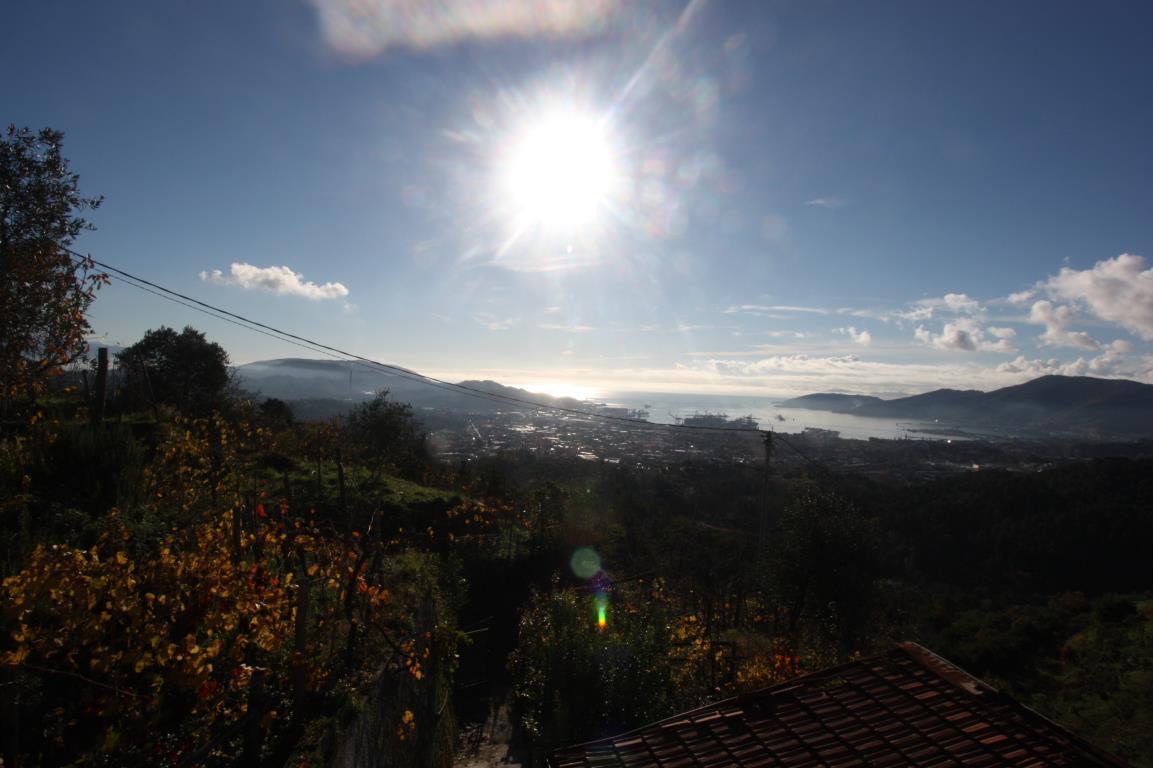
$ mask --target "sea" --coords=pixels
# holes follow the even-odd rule
[[[759,422],[760,428],[786,433],[799,433],[808,427],[838,431],[843,438],[866,440],[870,438],[893,439],[907,438],[926,439],[957,439],[958,435],[944,433],[938,423],[866,417],[815,410],[780,407],[776,405],[790,398],[731,395],[624,392],[602,392],[596,400],[605,404],[649,411],[648,421],[659,423],[675,423],[677,419],[700,413],[725,414],[731,418],[750,415]]]

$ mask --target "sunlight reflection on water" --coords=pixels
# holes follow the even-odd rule
[[[750,414],[759,421],[761,428],[787,433],[799,433],[809,427],[839,431],[844,438],[864,440],[870,438],[895,439],[903,437],[945,439],[944,435],[933,435],[915,431],[943,426],[925,422],[882,418],[873,418],[806,409],[780,408],[775,405],[789,398],[621,392],[605,394],[604,402],[634,408],[649,406],[649,420],[658,423],[674,423],[676,417],[685,417],[698,412],[725,413],[731,418]]]

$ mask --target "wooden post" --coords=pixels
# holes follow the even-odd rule
[[[340,509],[345,522],[346,534],[346,538],[351,538],[352,523],[347,504],[345,474],[343,462],[342,449],[337,448],[337,470],[338,480],[339,502]]]
[[[423,599],[420,611],[423,626],[429,635],[429,657],[426,664],[425,674],[427,683],[424,695],[425,709],[423,720],[427,724],[417,735],[418,743],[426,765],[434,765],[436,754],[436,735],[439,730],[439,723],[442,712],[438,703],[441,685],[438,676],[439,638],[437,629],[439,621],[435,600],[430,592]]]
[[[98,364],[95,381],[91,415],[93,425],[98,426],[103,423],[106,399],[109,360],[107,347],[99,347],[98,352]]]
[[[294,716],[298,722],[303,722],[306,701],[308,672],[307,649],[307,636],[310,617],[310,582],[304,562],[301,557],[301,575],[297,589],[297,604],[295,622],[293,676],[294,692]]]
[[[254,768],[260,764],[260,752],[262,744],[262,725],[264,698],[264,682],[266,670],[262,668],[254,668],[251,675],[248,696],[247,719],[245,723],[243,753],[241,762],[243,766]]]
[[[758,554],[763,553],[767,542],[769,519],[769,508],[771,504],[771,482],[772,474],[771,457],[773,450],[773,434],[770,430],[763,434],[763,441],[765,453],[764,496],[760,519],[758,535]]]
[[[322,461],[320,449],[318,445],[316,455],[316,469],[315,476],[316,480],[315,484],[314,499],[313,503],[317,505],[321,504],[323,500],[322,467]]]
[[[253,556],[254,563],[260,561],[263,555],[263,550],[260,530],[262,527],[257,509],[262,503],[255,494],[250,492],[248,495],[247,512],[248,532],[254,536],[252,540]]]
[[[160,424],[160,409],[148,373],[147,367],[144,362],[140,359],[139,364],[148,393],[156,423]]]
[[[5,768],[17,768],[19,764],[19,690],[15,666],[2,666],[0,670],[0,730],[0,753]]]
[[[231,533],[232,555],[232,561],[234,565],[239,564],[241,557],[241,515],[239,506],[234,505],[231,512]]]

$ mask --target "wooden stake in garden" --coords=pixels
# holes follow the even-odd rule
[[[97,369],[94,388],[91,416],[93,425],[98,426],[103,423],[105,408],[109,360],[107,347],[99,347],[98,352]]]

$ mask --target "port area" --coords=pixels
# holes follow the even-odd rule
[[[575,415],[558,415],[544,411],[516,410],[481,414],[427,413],[430,446],[441,457],[453,463],[511,452],[646,468],[659,468],[685,462],[759,464],[764,461],[763,429],[718,430],[683,428],[676,429],[641,421],[609,421]],[[1062,462],[1106,456],[1153,457],[1153,440],[1119,441],[1062,435],[1016,438],[951,431],[944,425],[931,436],[911,429],[899,439],[846,439],[834,430],[810,428],[798,433],[779,432],[774,443],[773,466],[781,471],[817,465],[835,471],[896,480],[925,479],[948,474],[999,469],[1014,471],[1038,471]]]

